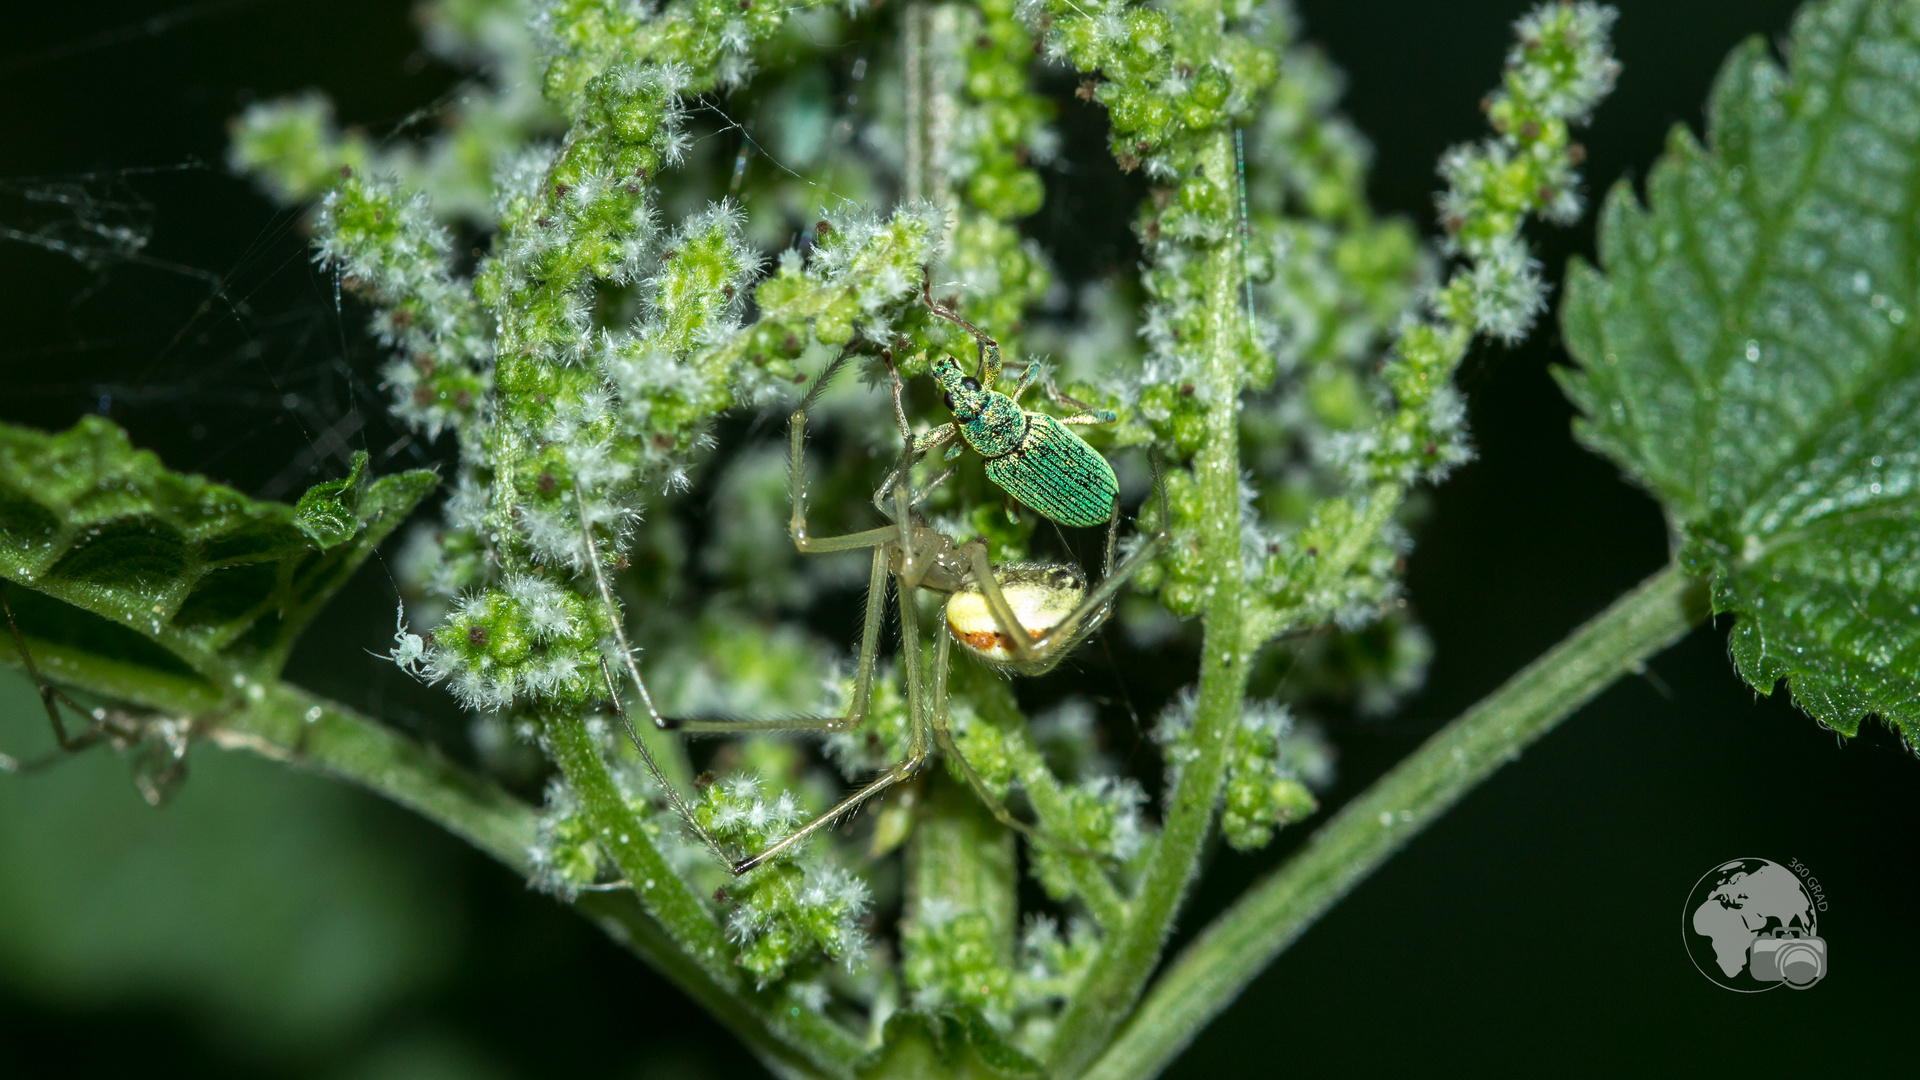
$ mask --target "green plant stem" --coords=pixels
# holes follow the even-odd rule
[[[1619,678],[1678,640],[1709,615],[1704,587],[1669,564],[1447,726],[1334,816],[1299,853],[1243,896],[1184,950],[1160,979],[1114,1043],[1084,1076],[1101,1080],[1132,1080],[1156,1075],[1285,948],[1396,851],[1500,767]]]
[[[1039,829],[1047,839],[1073,835],[1065,828],[1070,822],[1069,797],[1032,741],[1025,726],[1007,730],[1005,737],[1015,773],[1033,808]],[[1065,856],[1069,864],[1073,888],[1103,932],[1111,933],[1125,923],[1127,907],[1099,860],[1091,855],[1070,853]]]
[[[954,779],[943,769],[929,769],[923,781],[921,813],[908,847],[906,866],[907,910],[917,919],[922,903],[949,905],[963,912],[984,916],[990,925],[996,964],[1010,970],[1014,964],[1018,917],[1015,847],[1012,834],[996,820],[965,783]]]
[[[203,683],[170,676],[39,641],[28,642],[44,673],[66,688],[164,714],[195,717],[194,736],[228,750],[241,750],[353,783],[400,804],[462,838],[524,878],[531,872],[530,852],[536,838],[536,811],[487,780],[351,709],[283,682],[249,684],[239,690],[245,706],[223,706]],[[579,895],[573,905],[636,955],[680,987],[739,1036],[777,1074],[793,1076],[840,1076],[862,1049],[841,1030],[816,1017],[791,1022],[816,1024],[820,1030],[802,1032],[813,1053],[796,1052],[792,1031],[774,1021],[745,994],[730,971],[720,979],[696,962],[629,892],[590,892]],[[0,658],[19,663],[9,640],[0,645]],[[814,1063],[820,1057],[833,1064],[825,1069]]]
[[[707,965],[717,975],[723,974],[728,953],[724,933],[711,912],[672,868],[653,842],[645,821],[634,812],[606,765],[600,738],[587,723],[569,717],[547,718],[543,726],[549,752],[575,794],[598,842],[626,877],[630,889],[688,953]]]
[[[530,852],[536,837],[535,811],[493,784],[352,710],[280,682],[246,708],[220,717],[205,733],[217,746],[244,750],[355,783],[419,813],[526,877],[531,869]],[[777,1074],[797,1077],[842,1075],[861,1048],[821,1020],[818,1030],[792,1031],[756,1006],[729,970],[718,976],[697,960],[632,892],[586,892],[573,905],[615,939],[684,990],[737,1035]]]
[[[967,678],[968,694],[983,718],[1000,729],[1012,767],[1033,809],[1039,831],[1046,838],[1072,837],[1068,797],[1035,745],[1008,682],[976,666]],[[1127,907],[1098,859],[1090,856],[1067,855],[1074,890],[1104,933],[1114,933],[1123,924]]]
[[[730,1023],[745,1040],[776,1071],[795,1076],[844,1075],[864,1049],[852,1035],[809,1008],[788,1008],[771,996],[754,994],[733,967],[724,931],[710,910],[672,868],[652,841],[643,820],[634,813],[607,767],[599,738],[588,724],[565,717],[548,719],[544,725],[548,751],[573,792],[598,841],[624,875],[631,893],[666,932],[678,959],[697,966],[718,990]]]
[[[1196,254],[1206,261],[1206,331],[1196,346],[1201,359],[1197,389],[1207,404],[1207,434],[1192,466],[1203,508],[1197,541],[1211,576],[1203,616],[1204,638],[1198,701],[1191,734],[1192,757],[1181,769],[1161,833],[1123,927],[1109,938],[1063,1015],[1048,1064],[1055,1075],[1075,1075],[1099,1053],[1132,1008],[1154,966],[1196,869],[1222,787],[1231,732],[1239,717],[1249,670],[1245,645],[1239,488],[1240,482],[1238,401],[1241,384],[1240,347],[1248,332],[1242,300],[1245,268],[1238,245],[1221,241]],[[1200,156],[1202,171],[1217,183],[1230,184],[1237,175],[1231,132],[1222,129],[1209,137]]]

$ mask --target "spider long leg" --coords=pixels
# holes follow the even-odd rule
[[[1106,606],[1131,577],[1158,553],[1169,539],[1164,527],[1146,538],[1116,566],[1111,566],[1100,582],[1087,592],[1073,612],[1058,622],[1058,628],[1032,642],[1035,650],[1044,651],[1076,640],[1091,617]],[[1110,530],[1108,560],[1112,559],[1114,539]],[[1117,519],[1118,508],[1116,503],[1115,514]]]
[[[1036,637],[1022,624],[1004,594],[983,547],[975,547],[970,553],[973,584],[979,591],[1014,657],[1013,669],[1025,675],[1044,674],[1099,625],[1108,606],[1121,587],[1164,546],[1168,538],[1164,523],[1167,519],[1165,496],[1162,490],[1162,527],[1147,538],[1116,566],[1112,562],[1117,544],[1118,500],[1110,518],[1106,557],[1106,571],[1101,581],[1086,592],[1071,612],[1055,620],[1052,627]]]
[[[840,716],[762,720],[656,718],[662,728],[700,734],[740,734],[777,731],[809,731],[832,732],[852,730],[864,724],[869,715],[878,649],[887,600],[888,578],[888,547],[869,545],[873,547],[867,605],[853,691],[844,713]],[[891,530],[882,530],[891,539]]]
[[[984,544],[976,542],[969,545],[972,583],[980,592],[994,618],[997,628],[1008,641],[1018,664],[1027,665],[1038,661],[1041,655],[1035,648],[1033,635],[1020,621],[1001,589]]]
[[[897,527],[890,525],[834,537],[816,537],[811,535],[807,518],[804,459],[805,412],[796,410],[790,418],[790,498],[791,502],[790,535],[797,550],[806,553],[825,553],[856,550],[884,545],[898,536]]]
[[[1036,828],[1015,818],[999,797],[991,791],[954,741],[947,720],[947,689],[951,658],[951,636],[942,632],[936,641],[930,685],[932,732],[939,749],[958,765],[969,787],[1000,823],[1030,838],[1037,836]]]
[[[35,662],[8,602],[6,584],[0,581],[0,609],[4,614],[17,653],[41,700],[56,740],[62,751],[76,753],[87,749],[114,734],[98,717],[77,703],[43,677]],[[62,704],[88,720],[87,728],[77,736],[69,735],[58,708]],[[5,771],[18,772],[40,767],[45,761],[23,763],[8,758],[16,767]]]
[[[917,758],[911,757],[852,793],[804,826],[752,856],[731,862],[729,866],[735,875],[743,874],[764,863],[856,810],[868,800],[914,775],[924,763],[927,754],[924,750]]]
[[[917,508],[932,492],[937,487],[948,480],[957,472],[958,465],[948,467],[930,480],[916,493],[912,497],[911,506]]]
[[[929,273],[923,266],[923,278],[922,289],[923,301],[932,313],[963,328],[975,339],[979,358],[978,377],[981,385],[990,389],[998,382],[1001,370],[1001,359],[997,341],[956,312],[934,301],[931,295]]]
[[[900,601],[901,655],[907,686],[910,732],[906,758],[857,790],[801,828],[773,843],[760,852],[731,864],[734,874],[742,874],[771,859],[856,810],[868,800],[916,774],[930,755],[929,723],[920,666],[918,618],[913,602],[913,589],[902,586]],[[904,484],[897,492],[896,499],[905,502]]]
[[[1102,858],[1098,853],[1058,839],[1040,827],[1023,822],[1014,816],[1003,800],[991,790],[958,746],[948,725],[947,694],[947,674],[950,669],[951,637],[943,632],[935,645],[934,672],[931,681],[931,707],[932,733],[937,746],[957,765],[970,788],[998,822],[1035,842],[1069,854],[1096,859]]]
[[[730,863],[733,858],[708,831],[700,825],[689,804],[661,768],[636,730],[622,701],[612,674],[603,655],[600,664],[608,695],[635,750],[647,770],[681,818],[684,824],[717,859]],[[665,722],[656,708],[639,670],[625,635],[620,614],[604,574],[591,527],[586,518],[584,498],[576,486],[576,502],[589,565],[613,632],[620,659],[639,696],[639,700],[656,727],[665,727]]]
[[[795,411],[790,422],[790,463],[792,511],[789,530],[797,550],[809,554],[872,549],[867,604],[853,694],[844,712],[838,716],[809,717],[763,720],[720,718],[655,718],[662,728],[702,734],[740,734],[776,731],[845,731],[861,726],[869,716],[873,676],[885,613],[890,551],[901,541],[902,531],[899,522],[837,537],[812,537],[808,529],[804,483],[805,411]]]

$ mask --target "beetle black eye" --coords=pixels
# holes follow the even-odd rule
[[[963,389],[970,392],[976,392],[980,390],[981,386],[977,379],[970,377],[964,377],[961,382]]]
[[[951,394],[948,393],[943,395],[944,402],[948,410],[950,411],[954,409],[954,402]]]

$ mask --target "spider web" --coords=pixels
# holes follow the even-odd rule
[[[124,4],[9,35],[16,51],[0,56],[0,84],[16,107],[8,120],[12,161],[43,166],[33,173],[0,176],[0,271],[13,286],[0,301],[9,333],[0,344],[0,419],[47,429],[65,428],[85,412],[107,416],[176,470],[203,473],[261,498],[287,499],[317,480],[340,474],[355,449],[372,453],[377,472],[434,463],[451,456],[451,441],[424,447],[387,418],[378,372],[383,357],[364,332],[366,312],[341,293],[331,271],[314,266],[297,211],[280,211],[220,165],[228,121],[248,100],[350,81],[353,68],[386,69],[385,85],[419,89],[408,106],[443,94],[460,77],[419,50],[415,30],[392,4],[264,5],[255,0],[215,0],[185,5]],[[390,103],[346,114],[387,137],[413,119]],[[302,37],[310,42],[303,54],[289,57],[277,46]],[[328,70],[342,57],[351,58],[346,80]],[[328,47],[351,33],[353,50]]]
[[[426,53],[404,7],[385,0],[267,5],[248,0],[213,0],[183,5],[134,3],[20,31],[0,58],[0,91],[22,105],[0,118],[17,166],[0,176],[0,273],[16,286],[0,295],[10,333],[0,343],[0,420],[60,431],[88,412],[108,417],[176,470],[199,473],[260,498],[289,500],[315,481],[342,475],[354,450],[368,451],[376,474],[436,464],[449,476],[456,449],[451,435],[426,445],[390,418],[379,372],[389,357],[365,332],[368,312],[313,258],[299,210],[281,210],[223,166],[230,120],[249,103],[320,88],[335,101],[340,119],[384,145],[430,133],[438,108],[454,101],[468,75]],[[361,651],[383,651],[392,632],[394,586],[377,570],[350,585],[305,637],[288,675],[453,747],[464,744],[460,717],[437,691],[416,687],[385,665],[368,681]],[[815,183],[783,157],[776,129],[756,130],[757,108],[736,101],[690,102],[690,127],[714,193],[736,189],[744,168],[799,180],[825,206],[844,194]],[[858,621],[863,566],[837,576],[830,560],[813,560],[803,570],[825,591],[795,615],[828,642],[844,646]],[[760,417],[724,420],[710,478],[761,433]],[[695,509],[685,522],[689,550],[711,548],[714,524]],[[686,568],[700,591],[723,587],[694,559]],[[706,506],[716,491],[702,483],[681,500],[690,508]],[[856,85],[866,70],[865,54],[851,70]],[[761,241],[784,247],[785,233]]]
[[[181,5],[107,4],[12,28],[0,53],[0,92],[14,107],[0,117],[0,134],[11,148],[0,182],[0,323],[0,421],[62,431],[86,414],[104,415],[175,470],[204,475],[259,498],[289,501],[317,481],[343,476],[354,451],[368,451],[376,474],[437,465],[445,476],[457,449],[450,435],[426,445],[390,418],[379,372],[388,356],[365,332],[369,313],[312,256],[300,209],[282,210],[223,165],[230,120],[250,102],[322,87],[341,101],[341,116],[383,142],[407,136],[469,77],[423,52],[405,5],[363,0],[332,4],[217,0]],[[443,746],[462,746],[466,721],[440,694],[361,654],[390,636],[396,588],[378,556],[306,633],[287,672],[295,681],[367,709]]]

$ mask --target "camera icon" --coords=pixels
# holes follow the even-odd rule
[[[1827,970],[1826,944],[1823,939],[1792,930],[1783,930],[1771,936],[1755,939],[1749,953],[1749,972],[1755,980],[1763,982],[1783,982],[1793,989],[1804,989],[1812,986],[1823,978]]]

